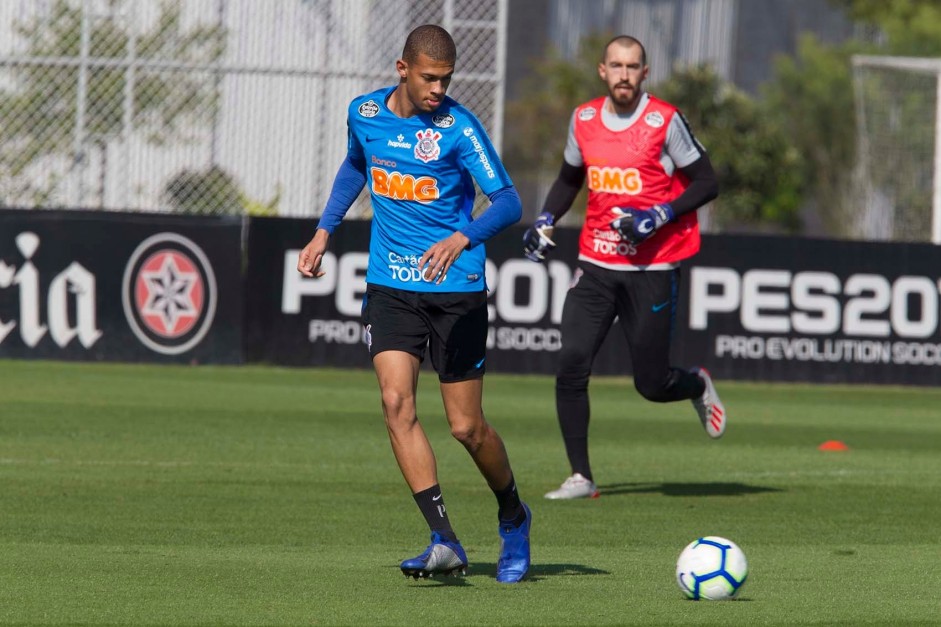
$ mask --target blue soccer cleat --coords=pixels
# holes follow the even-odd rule
[[[499,531],[501,538],[501,550],[497,568],[497,581],[503,583],[515,583],[522,580],[530,567],[530,531],[532,515],[529,507],[524,502],[522,505],[526,515],[525,519],[519,527],[515,527],[501,520]]]
[[[460,543],[446,540],[436,532],[431,533],[431,543],[421,555],[401,562],[400,568],[405,576],[410,576],[415,579],[432,577],[437,574],[450,575],[456,571],[466,575],[466,569],[468,564],[466,554]]]

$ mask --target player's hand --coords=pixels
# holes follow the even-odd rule
[[[318,229],[311,240],[300,253],[297,266],[297,270],[304,276],[314,278],[321,278],[325,273],[320,269],[322,264],[323,256],[326,251],[329,238],[329,234],[326,230]]]
[[[445,280],[449,269],[470,243],[469,239],[460,232],[456,232],[449,237],[434,244],[423,254],[418,263],[418,267],[424,280],[440,284]]]
[[[659,228],[673,220],[675,216],[672,206],[666,202],[646,209],[613,207],[612,212],[617,216],[609,225],[633,246],[639,244],[654,234]]]
[[[554,228],[554,216],[548,212],[543,212],[537,218],[533,225],[524,232],[523,239],[523,247],[524,255],[529,259],[535,262],[543,262],[547,253],[556,247],[556,245],[551,238]]]

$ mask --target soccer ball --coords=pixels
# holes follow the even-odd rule
[[[681,590],[691,599],[723,600],[735,597],[746,580],[748,567],[744,553],[734,542],[718,536],[707,536],[698,539],[687,545],[678,558],[676,569],[677,582]]]

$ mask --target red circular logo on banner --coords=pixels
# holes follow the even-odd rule
[[[199,343],[211,327],[215,311],[217,297],[215,280],[211,265],[202,250],[193,241],[174,233],[161,233],[150,237],[140,244],[131,256],[125,269],[122,292],[125,315],[133,332],[141,342],[156,352],[170,355],[183,353]]]
[[[178,338],[190,331],[199,319],[205,300],[205,285],[197,266],[189,256],[179,250],[161,249],[150,255],[141,265],[137,273],[134,289],[136,310],[140,313],[142,321],[150,331],[162,337]]]

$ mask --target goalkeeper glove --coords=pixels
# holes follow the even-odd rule
[[[618,216],[610,223],[611,228],[633,245],[639,244],[651,236],[659,228],[673,220],[675,216],[672,206],[666,202],[646,209],[640,209],[629,207],[625,208],[615,207],[611,210]]]
[[[532,226],[526,230],[523,236],[523,248],[525,256],[529,259],[536,262],[541,262],[545,260],[546,253],[554,249],[556,245],[550,237],[554,227],[554,216],[549,212],[543,212],[537,218]]]

